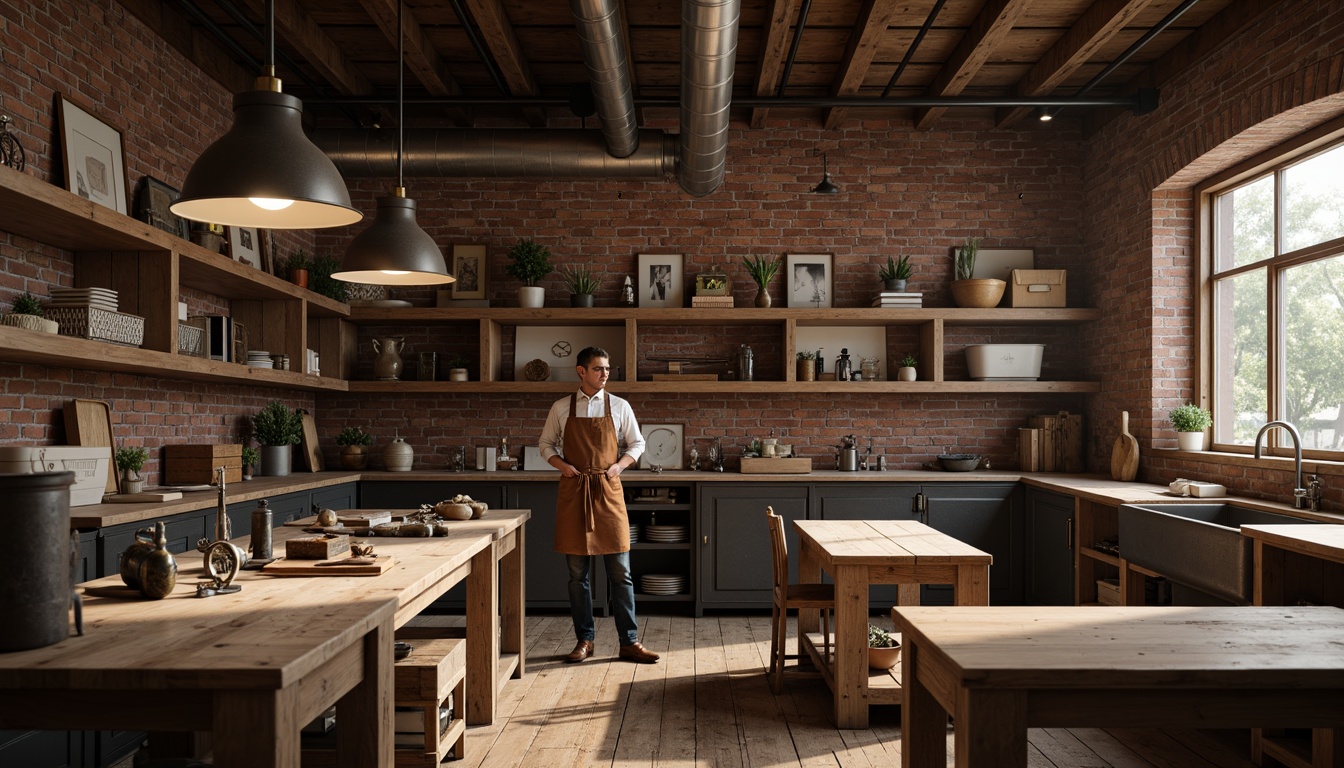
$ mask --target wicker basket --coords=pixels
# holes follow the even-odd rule
[[[27,330],[54,334],[58,332],[59,325],[56,320],[28,314],[9,314],[0,319],[1,324],[17,327]]]
[[[56,320],[60,325],[59,334],[107,342],[128,346],[138,347],[143,343],[144,329],[144,318],[137,316],[90,307],[53,307],[46,310],[51,319]]]
[[[186,323],[179,323],[178,338],[178,353],[196,357],[204,357],[206,353],[204,339],[205,333],[203,328]]]

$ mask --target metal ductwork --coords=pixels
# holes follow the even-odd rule
[[[697,197],[709,194],[721,185],[725,172],[728,128],[740,12],[740,0],[682,0],[682,18],[679,183],[685,191]]]
[[[620,159],[632,155],[639,146],[638,125],[634,107],[627,51],[622,36],[624,27],[617,0],[571,0],[571,6],[602,132],[609,153]]]
[[[600,134],[584,129],[415,129],[407,131],[404,140],[404,175],[418,177],[563,178],[661,178],[676,168],[676,148],[672,138],[657,129],[638,130],[637,150],[627,157],[619,158],[610,156]],[[351,177],[396,177],[396,132],[359,129],[321,129],[314,134],[313,140],[334,162],[343,175]]]

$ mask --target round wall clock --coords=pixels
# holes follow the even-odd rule
[[[682,469],[682,425],[646,425],[644,434],[646,442],[645,451],[641,458],[641,467],[660,466],[665,469]]]

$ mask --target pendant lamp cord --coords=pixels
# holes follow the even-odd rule
[[[404,139],[404,39],[403,19],[404,0],[398,0],[398,117],[397,124],[398,130],[397,153],[398,188],[404,188],[403,171],[403,151],[402,146]]]
[[[267,24],[266,28],[267,38],[267,45],[266,76],[275,77],[275,49],[274,16],[275,12],[274,5],[274,0],[266,0],[266,8]]]

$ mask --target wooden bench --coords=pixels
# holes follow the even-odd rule
[[[423,753],[398,746],[395,764],[400,768],[437,767],[450,750],[455,759],[464,758],[465,724],[465,689],[466,643],[463,639],[450,638],[414,639],[410,655],[395,663],[394,703],[398,707],[419,707],[423,709],[425,742]],[[439,738],[439,710],[452,695],[452,720]]]

